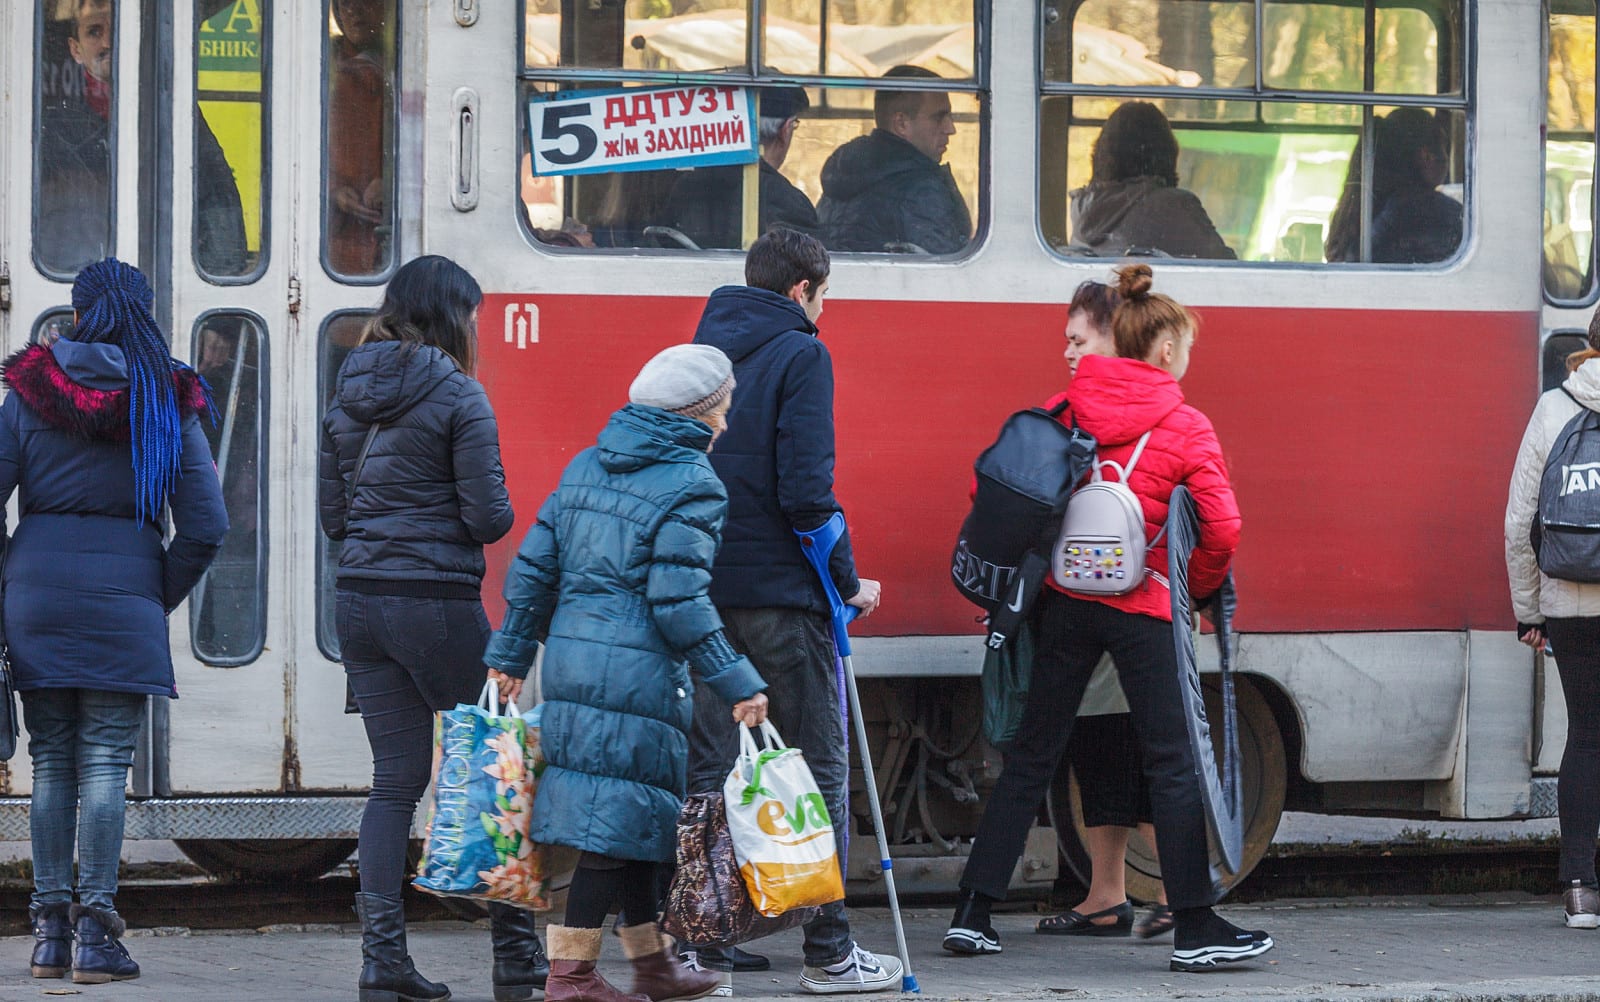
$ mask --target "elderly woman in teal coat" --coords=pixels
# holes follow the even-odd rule
[[[676,821],[686,786],[687,738],[693,703],[690,670],[732,707],[734,718],[753,726],[766,719],[765,683],[750,662],[730,646],[707,592],[727,506],[726,492],[706,456],[725,424],[734,382],[728,357],[708,345],[677,345],[650,359],[630,388],[630,403],[613,414],[594,446],[574,457],[525,540],[505,580],[506,616],[484,656],[492,676],[509,695],[517,691],[543,642],[541,744],[547,763],[532,807],[531,840],[578,849],[582,854],[570,887],[564,925],[549,927],[548,1002],[626,1000],[595,971],[606,914],[620,900],[623,948],[635,967],[634,993],[658,1002],[701,997],[719,987],[720,976],[678,964],[657,926],[657,868],[674,857]]]

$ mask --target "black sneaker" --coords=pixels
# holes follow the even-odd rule
[[[997,933],[990,925],[975,929],[953,926],[948,929],[942,943],[943,949],[949,953],[966,956],[996,954],[1002,952]]]
[[[1219,965],[1238,962],[1259,956],[1273,948],[1275,944],[1269,934],[1261,930],[1244,930],[1219,920],[1219,924],[1226,928],[1210,931],[1197,942],[1190,942],[1186,936],[1177,938],[1170,963],[1170,970],[1177,972],[1204,972],[1217,970]]]

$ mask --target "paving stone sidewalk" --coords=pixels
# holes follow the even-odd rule
[[[1180,975],[1167,971],[1171,936],[1152,941],[1043,937],[1031,932],[1038,915],[1020,910],[995,916],[1006,952],[986,958],[953,958],[938,949],[947,917],[945,909],[915,908],[906,910],[913,967],[927,1000],[1039,999],[1416,1000],[1565,1002],[1600,998],[1600,931],[1565,930],[1558,899],[1512,894],[1478,896],[1281,902],[1223,908],[1233,922],[1272,932],[1278,948],[1256,962],[1208,975]],[[127,944],[145,972],[138,981],[102,986],[74,986],[68,981],[37,981],[11,972],[25,972],[30,939],[0,938],[0,1002],[33,1002],[64,997],[96,1002],[211,1002],[239,999],[352,1000],[359,961],[359,931],[355,925],[273,926],[266,914],[260,930],[221,933],[180,930],[135,930]],[[411,930],[411,949],[421,971],[450,985],[457,1002],[490,1001],[488,932],[465,923],[426,923]],[[737,976],[734,993],[742,1000],[807,998],[797,987],[799,936],[793,932],[752,947],[774,957],[774,973]],[[892,952],[893,934],[886,908],[854,910],[855,934],[869,950]],[[608,937],[603,969],[624,989],[628,980],[618,945]]]

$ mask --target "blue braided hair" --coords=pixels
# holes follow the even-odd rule
[[[156,518],[179,474],[182,447],[181,418],[172,373],[189,368],[172,358],[165,339],[152,314],[153,292],[145,276],[137,269],[112,257],[83,268],[74,282],[71,303],[79,315],[72,339],[83,342],[107,342],[122,348],[130,380],[129,411],[137,518]]]

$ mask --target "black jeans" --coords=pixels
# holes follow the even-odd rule
[[[1102,603],[1069,597],[1047,588],[1037,601],[1036,653],[1028,699],[1016,738],[1005,755],[1002,773],[990,797],[960,886],[1002,900],[1030,828],[1070,738],[1075,716],[1090,674],[1104,653],[1111,652],[1140,739],[1164,881],[1173,909],[1208,906],[1216,901],[1210,873],[1206,824],[1197,771],[1188,736],[1171,624],[1153,617],[1127,613]]]
[[[1596,840],[1600,830],[1600,617],[1548,619],[1546,629],[1557,664],[1567,710],[1568,733],[1558,779],[1558,808],[1561,836],[1560,879],[1564,885],[1578,879],[1591,886],[1596,883]]]
[[[583,852],[569,886],[564,919],[566,927],[592,929],[602,927],[612,905],[620,902],[622,924],[629,927],[656,921],[660,897],[658,886],[659,864],[650,861],[624,860]]]
[[[769,718],[786,743],[801,750],[829,810],[840,852],[844,853],[847,832],[848,754],[835,665],[835,651],[828,617],[796,608],[720,609],[730,644],[749,658],[768,685]],[[706,686],[696,686],[688,771],[688,793],[720,792],[738,754],[738,725],[732,720],[730,708]],[[810,966],[824,966],[845,959],[852,947],[849,925],[842,901],[822,907],[817,917],[804,926],[804,958]]]
[[[398,897],[403,888],[406,850],[415,809],[430,780],[434,712],[477,700],[487,676],[482,659],[491,631],[481,602],[474,600],[371,595],[340,590],[336,597],[336,619],[343,663],[360,711],[373,757],[373,780],[359,832],[359,871],[362,892]]]

